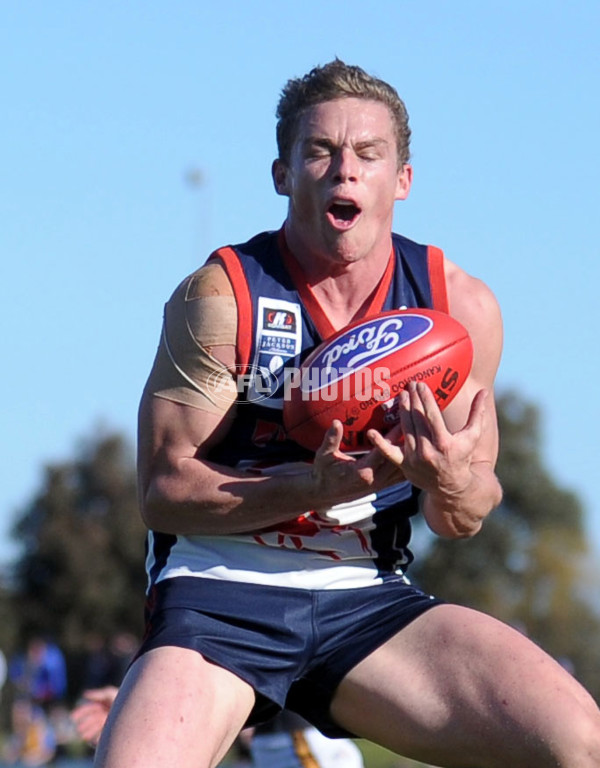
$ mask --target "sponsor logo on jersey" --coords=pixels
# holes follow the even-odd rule
[[[273,330],[291,333],[295,333],[297,327],[295,314],[287,310],[263,307],[263,320],[262,327],[266,330]]]
[[[419,315],[406,314],[401,317],[383,317],[367,320],[324,347],[311,362],[311,367],[320,370],[319,382],[320,387],[329,386],[338,380],[358,371],[415,342],[429,332],[433,325],[430,318]]]
[[[261,383],[259,378],[251,381],[248,390],[248,400],[254,402],[260,399],[267,408],[280,409],[283,403],[281,397],[283,393],[282,387],[286,373],[286,363],[299,354],[302,346],[301,304],[269,296],[259,296],[257,310],[258,321],[256,330],[255,353],[252,363],[255,368],[268,371],[276,380],[268,397],[262,397],[264,389],[260,390],[257,386]]]

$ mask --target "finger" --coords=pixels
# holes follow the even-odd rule
[[[343,426],[340,420],[334,420],[332,424],[325,434],[322,442],[316,454],[318,456],[331,455],[339,451],[343,435]]]
[[[367,432],[367,437],[374,448],[366,458],[366,465],[375,468],[381,465],[381,457],[397,466],[401,466],[404,459],[404,454],[400,446],[382,435],[376,430],[372,429]]]
[[[423,421],[427,426],[426,432],[433,442],[437,444],[449,434],[440,408],[433,393],[427,385],[421,382],[417,386],[417,396],[421,405],[419,411],[423,416]],[[425,431],[424,428],[421,431],[422,435]]]
[[[430,415],[440,412],[432,392],[426,384],[422,382],[412,382],[408,390],[410,401],[411,416],[413,421],[415,433],[429,436],[431,431],[430,426]]]
[[[417,425],[417,411],[413,409],[413,405],[415,397],[416,387],[415,383],[411,382],[398,396],[398,407],[399,423],[404,439],[404,443],[406,451],[415,451],[417,444],[417,439],[419,432]]]
[[[477,436],[483,430],[484,418],[486,410],[486,405],[489,394],[487,390],[483,389],[476,394],[471,406],[468,418],[464,430],[467,431],[473,431]]]
[[[403,441],[404,437],[400,423],[396,423],[392,428],[382,433],[388,441],[395,445],[400,445]]]
[[[380,431],[373,428],[366,431],[366,439],[373,447],[363,458],[363,465],[370,468],[375,469],[381,466],[387,460],[384,454],[379,450],[378,446],[381,445],[387,449],[387,445],[396,446],[400,447],[404,440],[402,429],[400,424],[396,424],[392,429],[386,431],[384,436]],[[398,454],[394,453],[394,461],[402,461],[403,457],[401,452]]]
[[[355,462],[355,458],[345,453],[341,449],[341,445],[343,437],[343,426],[342,422],[335,419],[331,426],[324,436],[323,441],[316,453],[313,466],[317,468],[328,462],[331,463],[332,460],[338,461]]]

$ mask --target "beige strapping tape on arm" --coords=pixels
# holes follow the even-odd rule
[[[157,396],[176,401],[219,414],[225,413],[236,400],[237,390],[234,379],[228,379],[227,368],[214,354],[214,348],[220,346],[235,347],[237,332],[237,308],[232,295],[215,295],[185,300],[181,292],[176,292],[165,308],[165,319],[161,344],[164,353],[156,361],[163,360],[157,366],[154,392]],[[165,368],[171,369],[171,375]]]

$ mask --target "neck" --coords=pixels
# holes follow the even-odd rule
[[[288,249],[301,268],[304,279],[333,326],[337,329],[343,327],[353,320],[361,317],[369,308],[370,300],[378,287],[387,268],[392,250],[391,235],[381,247],[371,249],[366,256],[353,260],[344,256],[343,252],[321,255],[310,251],[300,242],[292,236],[290,243],[287,228],[285,232]]]
[[[330,247],[314,247],[301,231],[290,225],[289,220],[284,227],[285,240],[288,248],[300,266],[309,285],[314,286],[328,279],[347,281],[350,286],[354,280],[360,284],[363,280],[367,282],[374,276],[376,280],[382,273],[387,265],[392,248],[391,231],[386,231],[384,235],[369,245],[368,249],[359,249],[342,237]]]

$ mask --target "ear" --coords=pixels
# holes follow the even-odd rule
[[[275,189],[278,195],[289,196],[290,192],[289,188],[288,179],[289,172],[287,166],[279,159],[275,159],[272,165],[272,176]]]
[[[399,168],[397,179],[396,193],[395,200],[406,200],[409,194],[412,182],[413,174],[413,170],[411,164],[404,164],[400,170]]]

